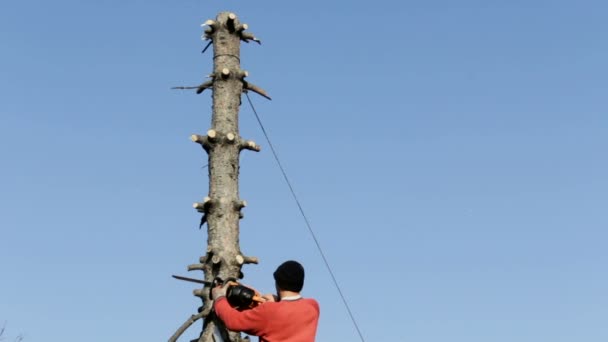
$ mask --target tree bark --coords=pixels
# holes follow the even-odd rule
[[[216,132],[216,137],[211,142],[209,153],[209,197],[212,203],[207,212],[208,236],[208,248],[204,271],[205,279],[212,280],[217,276],[223,279],[238,278],[241,273],[241,264],[237,263],[236,256],[241,254],[239,244],[239,213],[234,204],[240,201],[238,188],[239,164],[239,146],[225,138],[230,134],[239,136],[238,116],[243,85],[242,80],[237,77],[241,71],[240,66],[240,39],[234,28],[237,20],[233,13],[223,12],[218,15],[216,20],[217,26],[211,35],[214,49],[213,100],[212,130]],[[213,331],[217,323],[215,319],[206,319],[205,327],[199,342],[213,342]],[[212,305],[208,291],[204,291],[204,311]],[[230,341],[239,341],[240,334],[230,333]]]
[[[244,79],[247,75],[246,71],[240,69],[240,42],[254,39],[244,32],[248,25],[239,23],[235,14],[228,12],[222,12],[213,20],[206,21],[205,39],[210,39],[214,48],[214,65],[210,80],[197,87],[176,87],[180,89],[196,89],[199,94],[206,89],[213,89],[213,110],[211,126],[206,136],[192,135],[191,140],[200,144],[208,154],[209,193],[202,202],[193,203],[194,208],[205,215],[208,230],[207,249],[205,255],[200,258],[200,263],[188,266],[189,271],[202,270],[206,281],[212,282],[217,276],[225,280],[229,278],[239,279],[243,277],[241,270],[242,264],[257,263],[257,258],[242,255],[239,245],[239,221],[242,216],[241,209],[247,204],[239,196],[239,155],[241,150],[259,151],[260,147],[252,141],[245,140],[240,136],[238,117],[242,91],[248,89],[270,98],[262,89],[247,83]],[[198,319],[204,318],[203,329],[198,342],[217,342],[213,336],[219,332],[225,342],[234,342],[241,341],[240,333],[227,331],[223,325],[212,312],[213,303],[210,297],[210,286],[192,292],[204,302],[197,315],[192,315],[176,332],[169,341],[176,341],[185,330]]]

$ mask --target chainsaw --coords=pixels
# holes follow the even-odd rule
[[[212,282],[174,275],[173,278],[186,281],[203,284],[212,288],[219,286],[229,285],[226,291],[226,297],[230,305],[237,310],[241,310],[254,308],[265,301],[257,291],[241,284],[237,282],[235,278],[230,278],[223,280],[217,276]]]

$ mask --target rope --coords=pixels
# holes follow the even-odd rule
[[[298,198],[282,164],[265,128],[247,92],[245,94],[250,106],[267,141],[276,162],[282,174],[284,179],[288,186],[301,214],[321,256],[325,265],[342,300],[347,310],[351,320],[356,329],[359,336],[362,342],[366,342],[357,323],[345,297],[331,268],[329,263],[325,255],[315,234]]]

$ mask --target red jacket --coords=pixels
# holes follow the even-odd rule
[[[215,312],[229,330],[246,332],[244,333],[260,337],[260,342],[314,342],[320,311],[318,303],[313,299],[305,299],[287,300],[276,302],[269,302],[261,304],[254,308],[241,311],[236,310],[230,306],[225,297],[220,297],[215,302]]]

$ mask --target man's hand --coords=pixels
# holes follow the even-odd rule
[[[265,298],[265,302],[274,302],[278,301],[278,297],[276,295],[272,294],[266,294],[261,296],[264,300]]]
[[[225,297],[226,295],[227,289],[229,285],[230,284],[226,284],[222,286],[218,286],[212,289],[211,293],[213,301],[214,300],[216,300],[221,297]]]

